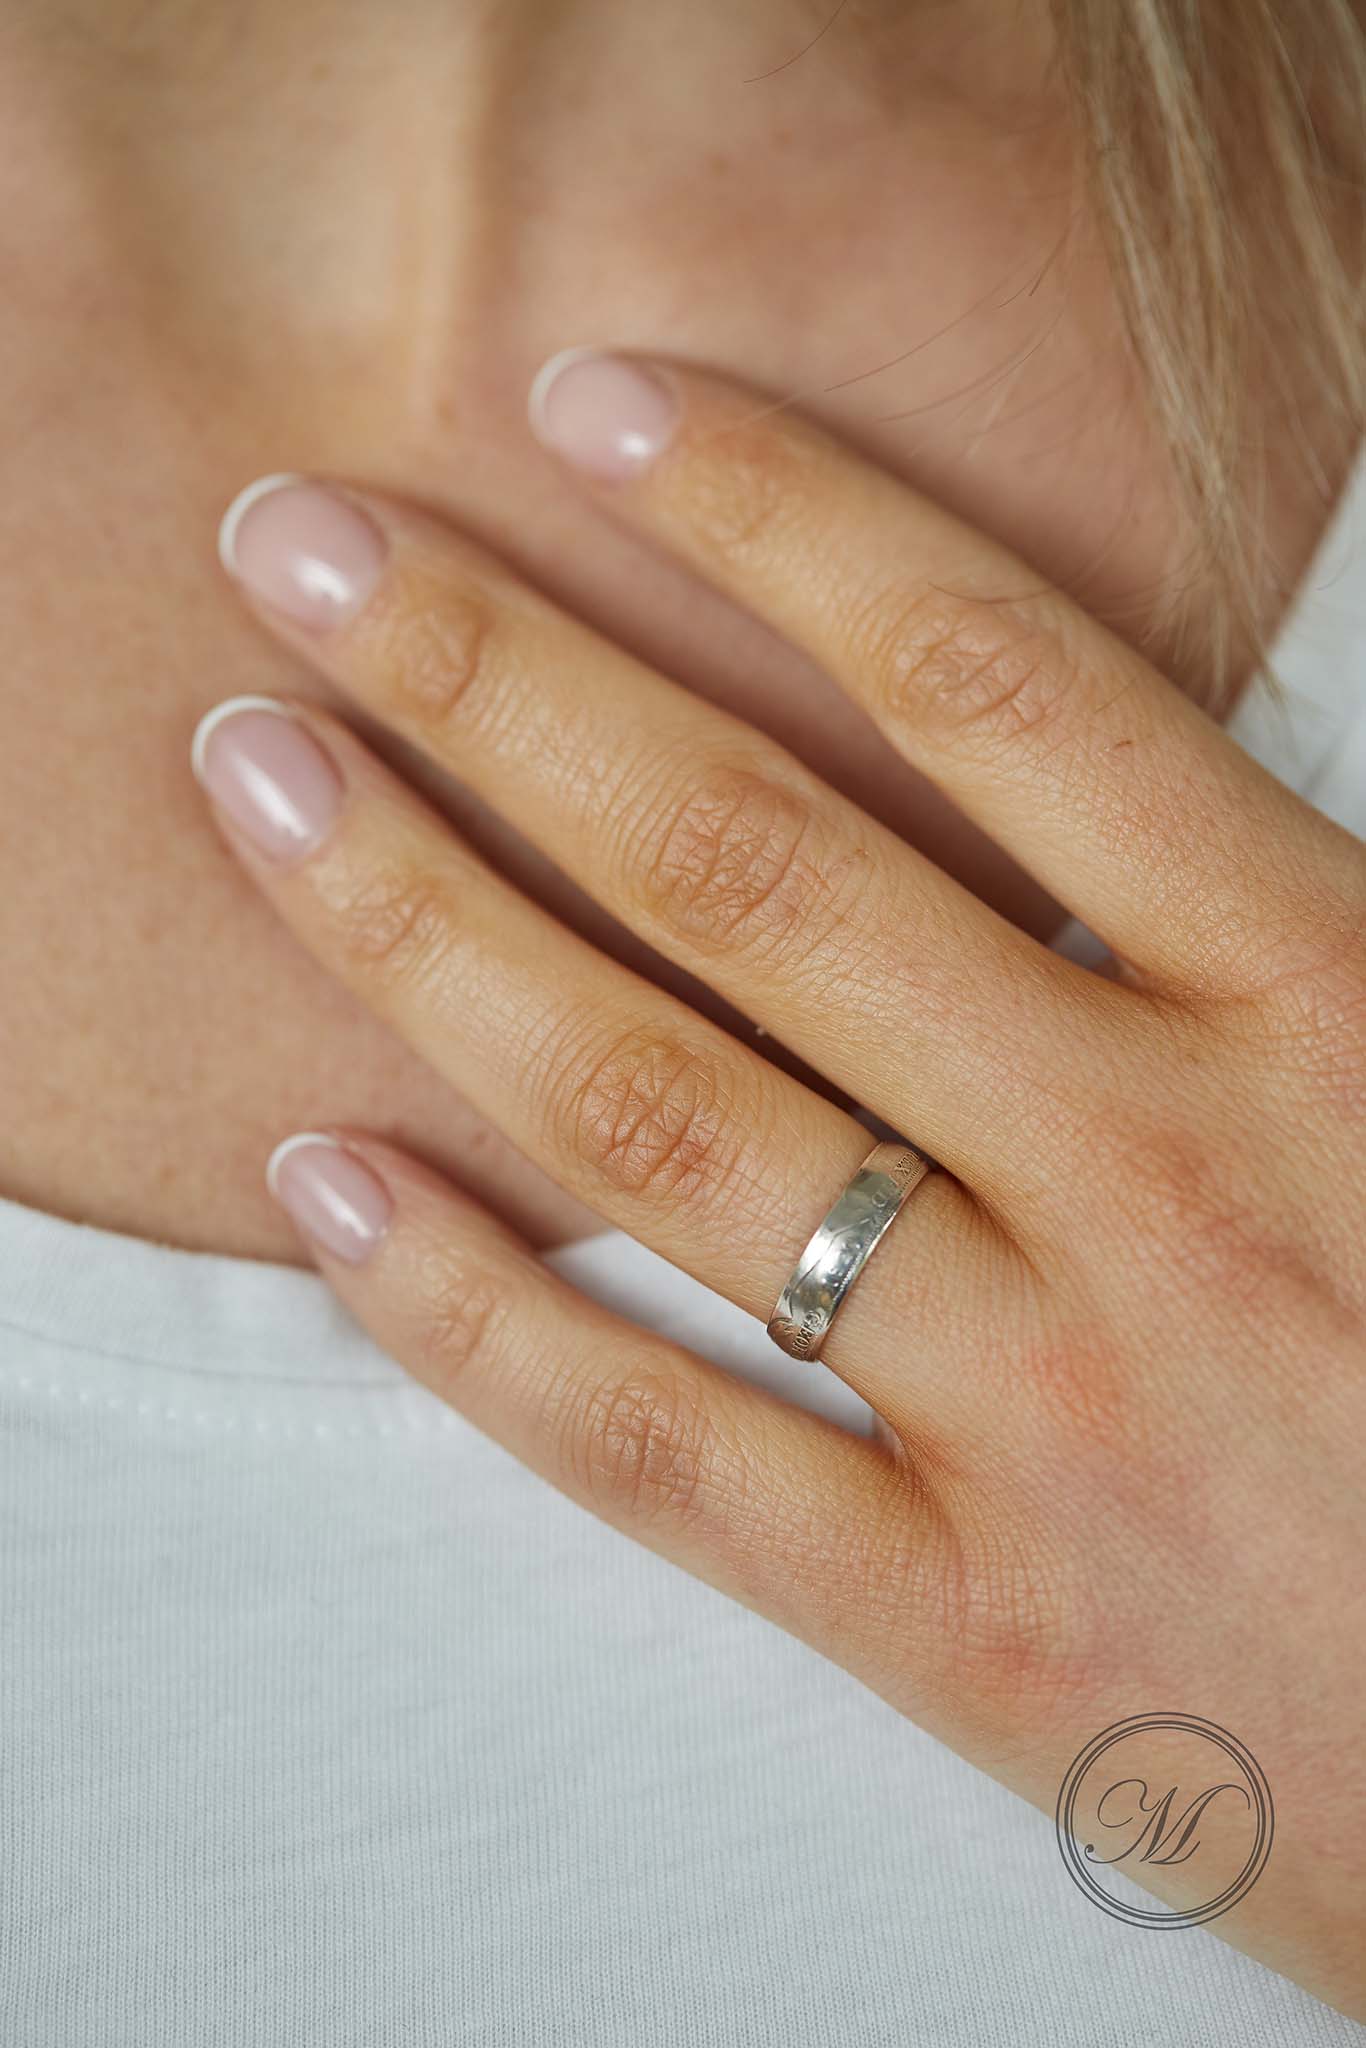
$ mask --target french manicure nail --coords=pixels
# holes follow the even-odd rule
[[[307,1236],[341,1261],[356,1267],[368,1259],[385,1234],[394,1210],[390,1193],[372,1169],[336,1140],[322,1133],[302,1132],[285,1139],[272,1154],[265,1173],[270,1192]]]
[[[540,442],[572,466],[606,480],[621,481],[646,470],[671,442],[681,414],[675,391],[659,372],[640,360],[581,348],[564,351],[545,364],[533,382],[528,402],[529,423]]]
[[[384,537],[369,515],[351,499],[312,481],[288,475],[263,478],[240,493],[223,517],[218,546],[224,567],[262,603],[300,625],[318,632],[332,629],[355,617],[373,593],[384,567],[388,548]]]
[[[247,696],[228,700],[209,712],[197,727],[192,748],[192,766],[201,785],[255,849],[271,862],[294,862],[316,849],[330,833],[343,801],[343,781],[332,760],[299,717],[273,699]]]

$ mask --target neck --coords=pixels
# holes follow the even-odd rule
[[[866,303],[892,298],[906,308],[905,351],[953,321],[1000,327],[1000,309],[980,303],[1028,278],[1067,221],[1066,151],[1048,145],[1046,9],[967,0],[951,9],[854,0],[832,18],[827,0],[757,0],[739,20],[725,11],[641,8],[632,0],[535,0],[435,5],[429,0],[244,0],[230,10],[193,0],[20,0],[0,78],[7,127],[39,174],[25,176],[26,207],[5,232],[32,245],[50,274],[61,253],[145,326],[160,361],[219,373],[235,404],[282,418],[336,462],[359,435],[378,450],[430,436],[433,420],[485,403],[484,377],[540,316],[548,346],[591,323],[606,294],[643,338],[676,347],[698,320],[697,279],[780,279],[785,315],[825,328],[829,382],[866,370]],[[1055,187],[1020,240],[1021,206],[1001,176],[1026,160]],[[972,258],[945,281],[942,256],[970,220]],[[829,304],[831,257],[859,287],[842,309]],[[873,416],[906,398],[905,378],[865,409]],[[943,223],[927,240],[925,184]],[[932,302],[913,282],[916,269],[934,280]],[[930,380],[959,357],[948,348]]]

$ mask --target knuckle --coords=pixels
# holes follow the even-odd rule
[[[1076,667],[1061,634],[1035,609],[923,587],[882,593],[854,619],[851,629],[855,662],[868,681],[874,700],[895,722],[943,744],[991,756],[1026,742],[1049,741],[1071,696]]]
[[[431,974],[445,956],[455,927],[451,903],[434,874],[392,868],[366,877],[333,910],[342,951],[351,967],[367,986],[388,989],[419,983]]]
[[[589,1498],[605,1507],[645,1521],[666,1517],[675,1524],[695,1519],[709,1494],[715,1431],[698,1402],[679,1377],[660,1367],[646,1366],[593,1385],[567,1415],[565,1456],[568,1467]]]
[[[494,604],[486,594],[473,587],[458,587],[427,569],[409,569],[398,583],[382,616],[373,624],[370,654],[382,697],[422,728],[437,729],[463,709],[476,686],[493,672],[497,642]]]
[[[1099,1126],[1092,1157],[1113,1194],[1120,1197],[1126,1221],[1137,1239],[1150,1238],[1166,1247],[1183,1247],[1195,1258],[1199,1246],[1212,1246],[1226,1235],[1231,1193],[1227,1168],[1221,1169],[1202,1135],[1179,1124],[1116,1111]]]
[[[417,1376],[443,1398],[455,1402],[460,1384],[471,1372],[486,1372],[503,1349],[510,1302],[507,1294],[461,1260],[439,1259],[424,1277],[423,1310],[419,1326]]]
[[[576,1073],[552,1106],[551,1115],[566,1148],[623,1193],[695,1199],[725,1186],[738,1166],[742,1141],[739,1119],[733,1116],[722,1079],[711,1062],[680,1042],[634,1026],[613,1040]]]
[[[810,501],[813,469],[810,444],[802,423],[788,416],[780,425],[770,419],[733,422],[682,465],[678,474],[678,508],[693,535],[703,548],[733,567],[737,561],[760,559],[782,545]]]
[[[1091,1148],[1093,1186],[1097,1173],[1104,1188],[1097,1191],[1122,1234],[1127,1263],[1160,1284],[1164,1298],[1177,1296],[1187,1311],[1195,1301],[1204,1317],[1235,1310],[1240,1320],[1296,1304],[1301,1312],[1314,1313],[1325,1301],[1324,1285],[1305,1246],[1296,1242],[1291,1221],[1278,1220],[1278,1208],[1265,1186],[1255,1147],[1237,1137],[1216,1139],[1188,1126],[1121,1112],[1108,1115]]]
[[[1118,1461],[1148,1449],[1149,1418],[1105,1324],[1062,1329],[1026,1346],[1011,1366],[1031,1395],[1035,1414],[1056,1445],[1065,1446],[1069,1455],[1087,1454]]]
[[[702,943],[724,944],[730,950],[742,942],[779,944],[806,929],[824,891],[818,866],[808,853],[812,823],[809,807],[801,798],[753,772],[737,769],[719,771],[666,808],[664,821],[648,824],[649,844],[640,860],[631,862],[642,907],[669,928]]]

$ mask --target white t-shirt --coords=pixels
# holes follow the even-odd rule
[[[913,2044],[1292,2048],[1366,2041],[1366,2032],[1200,1929],[1153,1933],[1102,1914],[1068,1880],[1049,1820],[976,1772],[818,1655],[593,1519],[415,1386],[357,1330],[318,1278],[294,1269],[174,1251],[0,1203],[0,2048],[663,2048],[913,2048]],[[1366,470],[1320,555],[1277,655],[1290,715],[1254,691],[1233,722],[1243,743],[1342,822],[1366,832]],[[834,1376],[785,1360],[754,1321],[614,1232],[556,1254],[553,1263],[589,1291],[847,1422],[868,1414]]]

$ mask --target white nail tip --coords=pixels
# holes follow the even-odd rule
[[[591,344],[570,347],[559,352],[542,365],[531,384],[527,401],[527,417],[532,430],[540,438],[542,432],[545,402],[551,388],[562,372],[574,362],[601,356],[609,352],[599,345]]]
[[[191,754],[192,768],[197,780],[204,783],[204,762],[207,743],[213,732],[223,720],[245,710],[261,710],[287,717],[295,716],[292,709],[278,700],[261,695],[241,695],[222,702],[209,711],[200,721],[193,736]]]
[[[237,533],[244,516],[259,500],[281,489],[296,485],[305,480],[296,473],[277,473],[260,478],[243,489],[230,504],[221,520],[218,535],[218,553],[223,567],[230,576],[237,576],[235,550]]]
[[[268,1189],[275,1199],[280,1199],[277,1181],[278,1172],[282,1163],[294,1150],[306,1146],[324,1146],[335,1151],[341,1151],[345,1149],[336,1139],[324,1133],[306,1131],[291,1135],[279,1143],[270,1156],[265,1169],[265,1177]]]

